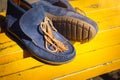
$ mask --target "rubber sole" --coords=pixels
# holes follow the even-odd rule
[[[70,40],[74,41],[78,41],[82,43],[86,42],[90,40],[95,37],[96,33],[97,33],[95,27],[90,24],[82,20],[75,18],[67,16],[55,16],[51,14],[47,13],[47,15],[52,21],[54,26],[58,31],[60,33],[65,37]]]
[[[24,43],[17,35],[12,32],[7,28],[6,31],[7,37],[8,35],[11,39],[12,37],[12,40],[19,42],[21,47],[23,48],[24,45],[24,48],[28,50],[32,56],[41,61],[42,62],[53,65],[59,65],[64,64],[70,62],[74,59],[75,56],[71,59],[67,61],[63,62],[59,62],[51,61],[44,59],[36,55],[26,47]],[[73,54],[75,52],[74,50]]]

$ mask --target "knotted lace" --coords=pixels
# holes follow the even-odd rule
[[[64,45],[63,42],[62,42],[58,40],[54,37],[53,33],[52,29],[53,30],[57,32],[57,31],[54,27],[50,19],[46,17],[45,17],[43,22],[41,22],[41,24],[39,26],[42,30],[44,34],[45,41],[45,45],[46,49],[50,51],[51,52],[62,52],[68,50],[68,46]]]

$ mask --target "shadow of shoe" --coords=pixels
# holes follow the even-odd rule
[[[23,51],[23,59],[26,58],[31,57],[38,61],[39,61],[45,64],[51,65],[55,65],[55,66],[60,64],[51,64],[37,58],[33,56],[31,52],[27,49],[25,45],[15,37],[10,34],[10,33],[6,31],[6,35],[11,39],[17,43],[17,45],[19,45]]]
[[[6,28],[5,17],[1,15],[0,16],[0,33],[5,32]]]

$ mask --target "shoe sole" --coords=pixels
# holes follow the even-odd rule
[[[86,42],[90,40],[95,37],[96,33],[97,33],[95,27],[90,24],[82,20],[75,18],[67,16],[55,16],[51,14],[47,13],[47,16],[52,20],[53,24],[58,31],[60,33],[65,37],[70,40],[74,41],[78,41],[82,43]]]
[[[18,42],[22,45],[21,46],[25,45],[23,46],[29,51],[31,55],[42,62],[53,65],[59,65],[64,64],[70,62],[74,59],[75,56],[71,59],[67,61],[63,62],[57,62],[49,61],[39,57],[33,53],[33,52],[28,49],[27,48],[22,40],[15,34],[8,29],[10,28],[7,28],[6,31],[6,35],[7,35],[15,41],[20,41]],[[74,52],[73,51],[73,53],[74,53]]]

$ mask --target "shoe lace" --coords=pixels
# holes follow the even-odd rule
[[[44,22],[41,22],[39,26],[42,30],[44,34],[45,44],[46,49],[51,52],[62,52],[68,50],[68,46],[63,44],[63,43],[55,38],[52,32],[52,30],[56,31],[57,33],[57,31],[53,25],[51,21],[48,17],[45,17],[43,21]],[[51,46],[52,48],[53,49],[50,48]]]
[[[75,11],[78,13],[82,14],[82,15],[86,16],[86,13],[81,9],[77,7],[75,7]]]

